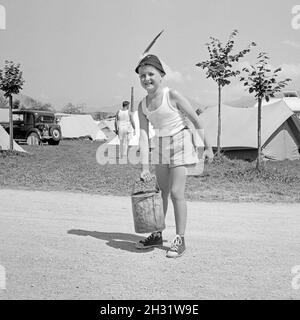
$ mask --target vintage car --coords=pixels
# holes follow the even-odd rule
[[[51,145],[58,145],[62,137],[61,132],[61,128],[56,122],[55,115],[53,112],[36,110],[13,110],[13,138],[18,142],[26,142],[30,145],[34,145],[47,142]],[[9,123],[3,123],[1,124],[5,129],[9,134]]]

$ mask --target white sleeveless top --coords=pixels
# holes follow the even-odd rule
[[[118,113],[118,122],[119,126],[127,126],[131,124],[130,121],[129,110],[124,110],[120,109]]]
[[[148,111],[146,103],[146,96],[142,101],[142,108],[143,112],[153,126],[155,130],[156,135],[160,137],[170,136],[174,135],[183,129],[186,125],[184,117],[181,111],[176,108],[170,103],[169,92],[169,88],[163,88],[163,97],[161,105],[153,111]]]

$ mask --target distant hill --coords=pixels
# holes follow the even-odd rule
[[[18,99],[19,100],[21,105],[27,106],[29,105],[31,101],[35,100],[35,99],[27,95],[23,94],[19,93],[21,94],[14,95],[14,100]]]
[[[20,105],[16,108],[34,109],[45,110],[55,111],[52,105],[48,103],[44,103],[36,99],[24,94],[16,94],[18,95],[13,95],[13,100],[14,104],[18,99]],[[3,93],[0,93],[0,108],[6,107],[7,108],[8,106],[7,101],[4,97]]]
[[[17,99],[19,100],[21,104],[25,104],[25,102],[29,99],[33,99],[28,96],[21,94],[17,94],[19,95],[13,95],[13,100],[15,101]],[[0,108],[7,108],[8,106],[8,99],[4,98],[4,95],[1,91],[0,93]]]

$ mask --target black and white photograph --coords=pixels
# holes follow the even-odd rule
[[[300,1],[173,0],[0,0],[0,300],[46,300],[99,301],[95,319],[133,318],[137,316],[201,316],[201,300],[300,300]]]

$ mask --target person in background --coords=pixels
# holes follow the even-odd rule
[[[116,132],[119,138],[120,144],[120,157],[127,157],[127,154],[129,142],[132,132],[132,124],[129,112],[129,105],[130,105],[129,101],[123,101],[122,105],[122,109],[118,110],[116,114],[115,125]]]

